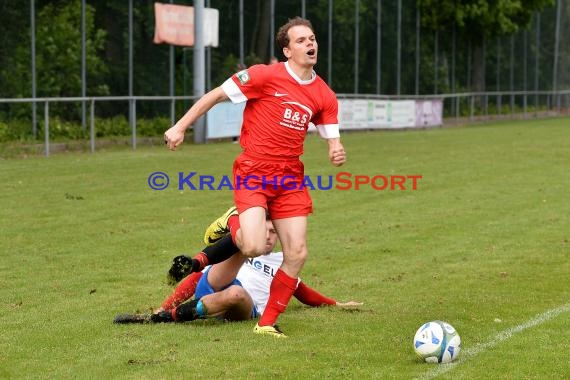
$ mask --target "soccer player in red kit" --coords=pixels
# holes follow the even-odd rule
[[[235,103],[247,102],[244,110],[240,141],[243,151],[234,161],[234,198],[239,216],[226,215],[233,242],[245,256],[254,257],[264,253],[266,232],[265,215],[269,213],[282,244],[284,259],[272,282],[267,307],[253,331],[278,337],[286,336],[274,325],[278,316],[284,312],[297,285],[297,279],[308,254],[306,245],[307,217],[312,211],[312,202],[306,187],[301,186],[304,178],[304,167],[300,159],[309,122],[315,124],[321,136],[328,141],[328,158],[335,167],[346,163],[346,155],[340,140],[338,120],[338,102],[334,93],[314,71],[313,67],[317,62],[318,46],[311,22],[297,16],[281,27],[277,34],[277,41],[287,61],[271,65],[255,65],[239,72],[198,100],[180,120],[165,133],[165,143],[169,149],[174,150],[183,142],[185,130],[216,104],[228,99]]]

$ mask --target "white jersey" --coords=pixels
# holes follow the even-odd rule
[[[264,311],[269,297],[270,285],[275,274],[283,262],[283,252],[274,252],[270,254],[247,259],[240,269],[236,277],[241,283],[243,287],[249,294],[252,298],[255,306],[261,315]]]

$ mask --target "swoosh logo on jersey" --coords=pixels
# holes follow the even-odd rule
[[[289,95],[285,93],[280,93],[276,91],[274,95],[276,97],[281,97]]]

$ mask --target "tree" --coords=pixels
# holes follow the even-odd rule
[[[78,0],[56,3],[49,3],[40,9],[36,8],[36,53],[37,97],[67,97],[81,96],[81,6]],[[93,28],[95,9],[88,5],[86,9],[86,43],[87,91],[88,95],[106,95],[110,92],[105,84],[107,67],[99,54],[103,47],[105,39],[105,31]],[[3,85],[11,97],[27,97],[31,95],[30,48],[29,28],[26,38],[20,38],[13,52],[7,59],[7,63],[2,70],[2,77],[6,80]],[[65,111],[70,111],[68,104]]]
[[[422,26],[435,31],[440,31],[442,35],[449,35],[455,25],[459,34],[468,42],[470,42],[473,49],[472,76],[471,88],[475,91],[485,91],[484,49],[483,51],[485,41],[498,36],[514,34],[521,28],[527,28],[530,24],[534,13],[554,4],[554,0],[446,0],[418,0],[418,5],[420,9]]]

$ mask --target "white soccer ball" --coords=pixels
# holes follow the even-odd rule
[[[448,323],[441,321],[431,321],[422,325],[417,331],[414,337],[414,349],[417,355],[426,362],[431,363],[449,363],[456,359],[461,349],[461,339],[455,328]]]

